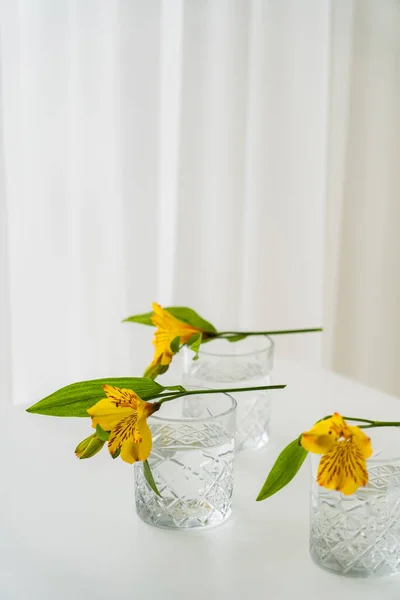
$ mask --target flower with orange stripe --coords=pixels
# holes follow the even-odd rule
[[[322,454],[317,473],[317,483],[325,488],[339,491],[345,495],[352,495],[359,487],[367,485],[368,479],[368,474],[365,461],[372,455],[372,448],[370,438],[358,427],[348,425],[341,415],[335,413],[332,417],[318,422],[308,431],[301,435],[301,444],[305,450],[317,454]]]
[[[99,401],[87,411],[92,419],[92,425],[95,429],[97,424],[105,431],[110,433],[108,443],[108,450],[112,456],[120,449],[120,457],[126,462],[131,464],[137,461],[145,461],[150,454],[152,446],[152,437],[146,418],[159,409],[159,405],[143,401],[136,393],[128,389],[122,389],[105,384],[103,388],[107,397]]]

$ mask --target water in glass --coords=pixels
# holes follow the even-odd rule
[[[310,550],[313,560],[321,567],[340,574],[355,577],[380,577],[400,573],[400,458],[385,458],[385,453],[380,450],[379,440],[374,440],[376,430],[371,435],[373,445],[378,451],[367,463],[369,481],[365,487],[361,487],[355,494],[348,496],[320,487],[315,480],[315,474],[319,461],[317,457],[312,456],[313,475],[311,495],[310,534]],[[400,448],[400,433],[387,430],[386,435],[390,441],[393,435],[397,437],[397,444]],[[380,432],[377,437],[383,438],[385,434]]]
[[[181,418],[168,420],[168,415],[163,419],[149,419],[153,440],[153,449],[149,459],[149,463],[161,497],[157,496],[151,489],[145,480],[142,464],[135,465],[136,508],[140,517],[151,524],[167,528],[190,529],[221,524],[230,514],[233,485],[234,431],[234,415],[229,411],[227,415],[214,417],[218,409],[216,399],[224,394],[212,394],[206,400],[204,396],[189,397],[180,401]],[[234,399],[229,399],[229,407],[234,403]]]
[[[271,376],[273,353],[273,343],[268,337],[256,340],[247,339],[240,342],[230,343],[225,340],[216,340],[209,343],[200,351],[198,361],[193,361],[193,353],[185,348],[185,364],[183,380],[183,385],[202,386],[217,389],[232,387],[254,387],[266,385],[271,385]],[[263,447],[268,443],[271,408],[271,392],[265,391],[252,391],[233,394],[237,402],[237,411],[236,450],[255,450]]]

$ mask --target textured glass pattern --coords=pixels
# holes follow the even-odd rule
[[[233,472],[235,420],[235,410],[214,417],[212,411],[217,407],[216,398],[224,396],[222,393],[208,396],[195,396],[181,400],[181,418],[168,420],[150,418],[149,422],[153,437],[153,449],[148,460],[161,497],[154,493],[144,478],[143,466],[140,462],[135,465],[135,492],[137,513],[144,521],[160,527],[185,529],[212,526],[222,523],[231,514],[231,501],[233,489]],[[226,396],[234,408],[236,405],[233,399]]]
[[[184,385],[201,386],[212,388],[261,386],[271,384],[270,375],[273,363],[273,342],[267,339],[257,340],[249,338],[240,342],[230,343],[225,340],[219,340],[211,342],[200,352],[198,361],[192,361],[193,352],[185,348],[185,371],[183,379]],[[271,409],[271,392],[247,392],[232,394],[237,402],[237,410],[236,451],[260,449],[267,444],[269,437],[269,428]],[[225,354],[229,350],[234,354]]]
[[[310,534],[310,550],[312,558],[322,567],[341,574],[356,577],[377,577],[400,573],[400,464],[378,464],[372,461],[368,463],[369,482],[365,488],[360,488],[354,495],[346,497],[335,491],[330,491],[321,487],[313,480],[311,497]]]
[[[238,394],[236,398],[238,402],[237,417],[236,442],[238,450],[254,450],[262,448],[268,443],[271,408],[270,392],[262,392],[244,393]],[[268,385],[271,383],[269,378],[264,378],[264,382],[256,385]]]

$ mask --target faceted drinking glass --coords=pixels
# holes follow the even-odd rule
[[[271,381],[270,377],[273,366],[274,341],[267,336],[254,336],[235,342],[229,342],[225,339],[217,339],[201,346],[198,359],[194,361],[192,351],[184,346],[184,366],[183,385],[203,386],[213,388],[242,387],[270,385]],[[238,406],[237,411],[236,450],[255,450],[263,447],[268,443],[271,406],[269,391],[253,391],[231,394],[236,398]]]
[[[136,508],[139,517],[148,523],[164,528],[183,529],[203,528],[220,524],[230,516],[233,485],[233,466],[235,445],[234,438],[235,432],[236,400],[228,394],[218,393],[187,396],[164,403],[159,413],[152,415],[148,420],[153,439],[152,451],[148,461],[161,497],[157,496],[148,484],[144,476],[142,463],[135,463],[135,486]]]
[[[355,577],[379,577],[400,573],[400,431],[391,429],[382,430],[368,429],[375,454],[366,462],[370,480],[365,487],[359,488],[355,494],[347,497],[336,491],[331,491],[319,486],[315,480],[320,456],[311,455],[312,477],[310,522],[310,550],[313,560],[323,568],[344,575]]]

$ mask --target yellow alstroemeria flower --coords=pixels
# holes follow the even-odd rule
[[[145,461],[150,454],[152,446],[152,436],[146,419],[160,407],[144,401],[134,392],[128,389],[122,389],[108,385],[102,385],[107,397],[101,400],[87,411],[92,419],[92,425],[94,429],[98,423],[102,429],[110,433],[108,444],[108,450],[112,456],[121,447],[120,457],[126,462],[131,464],[137,461]]]
[[[203,331],[181,321],[164,309],[157,303],[152,303],[154,314],[151,318],[154,325],[157,329],[154,336],[153,343],[155,347],[155,352],[152,364],[153,366],[160,362],[161,366],[169,365],[172,359],[173,353],[170,347],[171,342],[179,336],[181,345],[187,342],[195,334]]]
[[[301,441],[302,446],[311,453],[322,454],[317,473],[317,483],[325,488],[339,491],[345,495],[352,495],[360,486],[365,486],[368,481],[368,474],[366,466],[366,459],[370,457],[372,453],[371,441],[359,427],[348,425],[341,415],[335,413],[331,418],[318,422],[308,431],[302,434]]]

